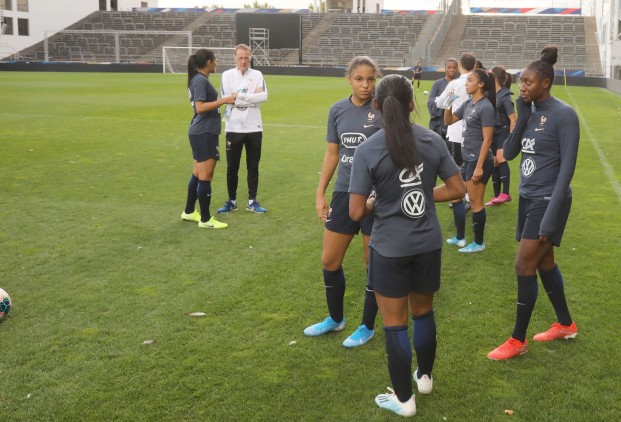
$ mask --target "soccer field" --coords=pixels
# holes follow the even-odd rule
[[[0,286],[10,294],[15,305],[0,327],[0,421],[99,420],[150,421],[373,421],[401,419],[375,406],[374,397],[389,385],[380,316],[373,341],[350,351],[340,343],[360,324],[365,281],[361,239],[354,239],[343,267],[348,283],[345,299],[346,330],[317,338],[304,337],[303,328],[327,316],[320,261],[323,226],[315,214],[315,191],[325,150],[326,121],[330,104],[351,92],[344,78],[266,76],[270,98],[262,108],[265,125],[258,200],[270,211],[264,216],[241,211],[222,216],[228,230],[199,230],[194,223],[180,221],[192,164],[187,129],[191,114],[184,75],[0,72]],[[619,419],[621,298],[620,279],[621,198],[620,97],[603,89],[556,86],[551,93],[575,107],[581,119],[581,138],[572,211],[561,247],[555,253],[564,277],[569,306],[580,331],[577,339],[546,344],[531,342],[528,354],[505,362],[489,361],[485,355],[511,335],[515,311],[516,284],[513,266],[517,245],[514,238],[519,174],[516,161],[511,163],[513,203],[487,209],[486,252],[470,255],[444,248],[442,287],[434,300],[439,339],[432,395],[417,395],[418,419],[428,421],[482,421],[506,419],[505,409],[515,412],[511,420],[598,421]],[[556,320],[542,286],[528,332],[530,338]],[[213,180],[212,212],[227,200],[223,135],[221,139],[222,157]],[[428,121],[425,95],[432,82],[424,80],[417,94],[420,113],[414,119],[425,126]],[[444,204],[437,205],[445,237],[452,233],[452,215]],[[244,199],[246,173],[240,170],[240,198]],[[473,237],[468,216],[467,238]],[[187,315],[204,311],[204,318]],[[211,80],[219,88],[219,74]]]

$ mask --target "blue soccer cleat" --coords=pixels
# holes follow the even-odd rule
[[[329,332],[342,330],[345,326],[345,318],[340,322],[336,322],[330,317],[326,317],[322,322],[312,325],[308,327],[304,330],[304,334],[308,336],[319,336]]]
[[[366,343],[374,337],[374,330],[369,330],[365,324],[361,324],[355,332],[348,337],[343,343],[343,346],[349,348],[360,346]]]
[[[458,252],[467,253],[472,253],[481,252],[485,250],[485,243],[480,244],[480,245],[475,242],[473,242],[458,250]]]

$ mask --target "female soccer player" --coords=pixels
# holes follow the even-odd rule
[[[490,149],[493,136],[496,98],[495,85],[493,75],[481,69],[474,69],[468,75],[466,85],[466,92],[473,97],[466,101],[453,113],[451,107],[445,109],[444,122],[449,125],[463,119],[465,125],[462,152],[463,164],[461,168],[462,177],[465,182],[473,213],[472,217],[474,236],[474,241],[466,246],[465,231],[466,216],[464,207],[453,207],[457,235],[447,240],[449,244],[460,246],[459,252],[466,253],[473,253],[485,250],[484,233],[486,218],[484,203],[485,189],[493,168],[493,159]],[[455,211],[463,208],[463,212]]]
[[[417,84],[417,90],[420,89],[420,82],[422,78],[422,74],[423,70],[420,61],[417,61],[417,62],[413,69],[414,73],[413,79],[412,81],[412,85]]]
[[[488,206],[499,205],[506,202],[510,202],[512,198],[509,193],[510,181],[510,169],[508,163],[503,155],[503,143],[515,126],[516,118],[512,96],[513,94],[510,90],[512,79],[511,75],[501,66],[494,66],[491,71],[494,75],[496,90],[496,114],[492,144],[491,149],[494,156],[494,168],[492,172],[492,181],[494,192],[493,198],[484,205]]]
[[[504,157],[510,161],[521,151],[521,179],[519,190],[520,194],[516,235],[519,245],[515,265],[517,280],[517,314],[512,336],[503,344],[488,354],[488,358],[496,360],[508,359],[527,352],[526,332],[538,294],[537,271],[557,316],[557,320],[548,331],[534,335],[533,339],[538,342],[575,338],[578,331],[569,311],[565,297],[563,278],[555,260],[553,247],[560,245],[572,203],[572,190],[570,184],[576,165],[580,132],[577,114],[568,104],[552,96],[550,92],[554,79],[554,66],[558,57],[558,49],[553,46],[547,46],[542,50],[540,59],[529,64],[522,72],[520,78],[520,96],[516,101],[518,119],[515,129],[504,144]]]
[[[189,129],[189,138],[194,160],[193,170],[188,187],[186,206],[181,215],[182,220],[197,222],[199,228],[212,228],[219,229],[228,227],[228,224],[220,222],[210,215],[211,182],[216,164],[219,159],[219,136],[221,129],[220,106],[234,103],[236,94],[218,100],[218,93],[208,79],[209,75],[215,72],[217,64],[215,55],[211,50],[201,49],[188,58],[188,88],[190,100],[194,113]],[[200,206],[200,213],[196,211],[195,206],[197,198]]]
[[[372,224],[372,218],[368,218],[356,223],[350,219],[348,210],[349,200],[347,191],[349,186],[352,161],[355,149],[370,136],[381,129],[380,113],[372,108],[372,98],[375,88],[376,79],[381,75],[378,65],[367,56],[357,56],[350,61],[346,74],[352,89],[352,95],[332,105],[329,113],[327,135],[327,149],[323,162],[318,187],[316,193],[316,208],[318,217],[325,222],[322,258],[323,275],[329,316],[322,321],[306,328],[303,333],[309,336],[318,336],[328,332],[342,330],[345,325],[343,301],[346,284],[342,264],[346,252],[353,238],[358,232],[362,230],[365,265],[368,265],[368,247]],[[374,336],[374,326],[377,309],[374,292],[371,286],[367,284],[361,326],[342,343],[346,347],[355,347],[364,344]],[[326,190],[338,165],[338,173],[330,206],[326,199]]]
[[[374,219],[370,249],[369,281],[373,286],[384,324],[386,353],[388,357],[388,369],[394,390],[387,394],[379,394],[375,400],[377,405],[404,416],[413,416],[416,412],[415,398],[412,392],[412,378],[416,381],[420,394],[430,394],[433,386],[432,372],[436,350],[436,327],[433,308],[434,293],[440,286],[442,235],[434,202],[454,200],[464,196],[465,188],[457,166],[449,153],[442,137],[427,128],[410,122],[410,113],[414,108],[412,87],[407,78],[399,75],[388,75],[378,83],[374,107],[381,111],[384,128],[360,146],[355,152],[349,190],[349,215],[355,222],[374,212]],[[418,368],[411,377],[412,353],[408,331],[409,313],[413,320],[413,343],[417,358]],[[435,188],[438,176],[446,182]]]

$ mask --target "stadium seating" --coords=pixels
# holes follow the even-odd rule
[[[584,18],[580,16],[505,16],[493,16],[471,15],[468,19],[467,25],[460,43],[457,55],[467,51],[472,51],[475,55],[487,68],[497,64],[508,68],[519,69],[527,63],[539,58],[539,54],[544,45],[553,44],[559,48],[559,60],[556,66],[575,70],[588,68],[585,40],[585,29]]]
[[[50,61],[140,62],[162,63],[162,46],[187,46],[187,37],[173,34],[148,34],[132,31],[188,31],[192,33],[192,46],[213,48],[232,47],[236,44],[236,27],[235,12],[208,12],[198,8],[194,10],[173,11],[96,12],[66,29],[98,32],[75,33],[61,32],[49,38],[48,49]],[[302,13],[303,65],[345,66],[354,55],[366,54],[374,58],[383,66],[409,66],[419,35],[428,21],[428,15],[415,14],[407,15],[396,14]],[[585,20],[580,16],[470,15],[456,51],[452,50],[450,55],[457,55],[465,51],[472,51],[488,67],[499,64],[509,68],[518,68],[537,58],[542,46],[552,43],[559,47],[560,53],[558,66],[574,69],[586,68],[589,60],[585,44]],[[298,65],[300,56],[298,51],[270,49],[269,54],[270,63],[277,65]],[[44,61],[44,50],[42,42],[19,53],[25,60]],[[117,42],[113,33],[104,31],[130,31],[119,33]]]

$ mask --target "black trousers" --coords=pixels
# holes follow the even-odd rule
[[[447,128],[441,122],[434,120],[430,120],[430,129],[440,135],[444,140],[448,150],[451,155],[458,166],[462,165],[463,161],[461,153],[461,145],[457,143],[451,142],[448,139],[447,132]]]
[[[238,174],[242,152],[245,146],[246,152],[247,181],[248,185],[248,199],[256,199],[258,189],[259,171],[259,164],[261,155],[262,139],[262,132],[244,133],[238,133],[226,132],[226,139],[227,177],[227,186],[229,199],[236,200],[238,184]]]

